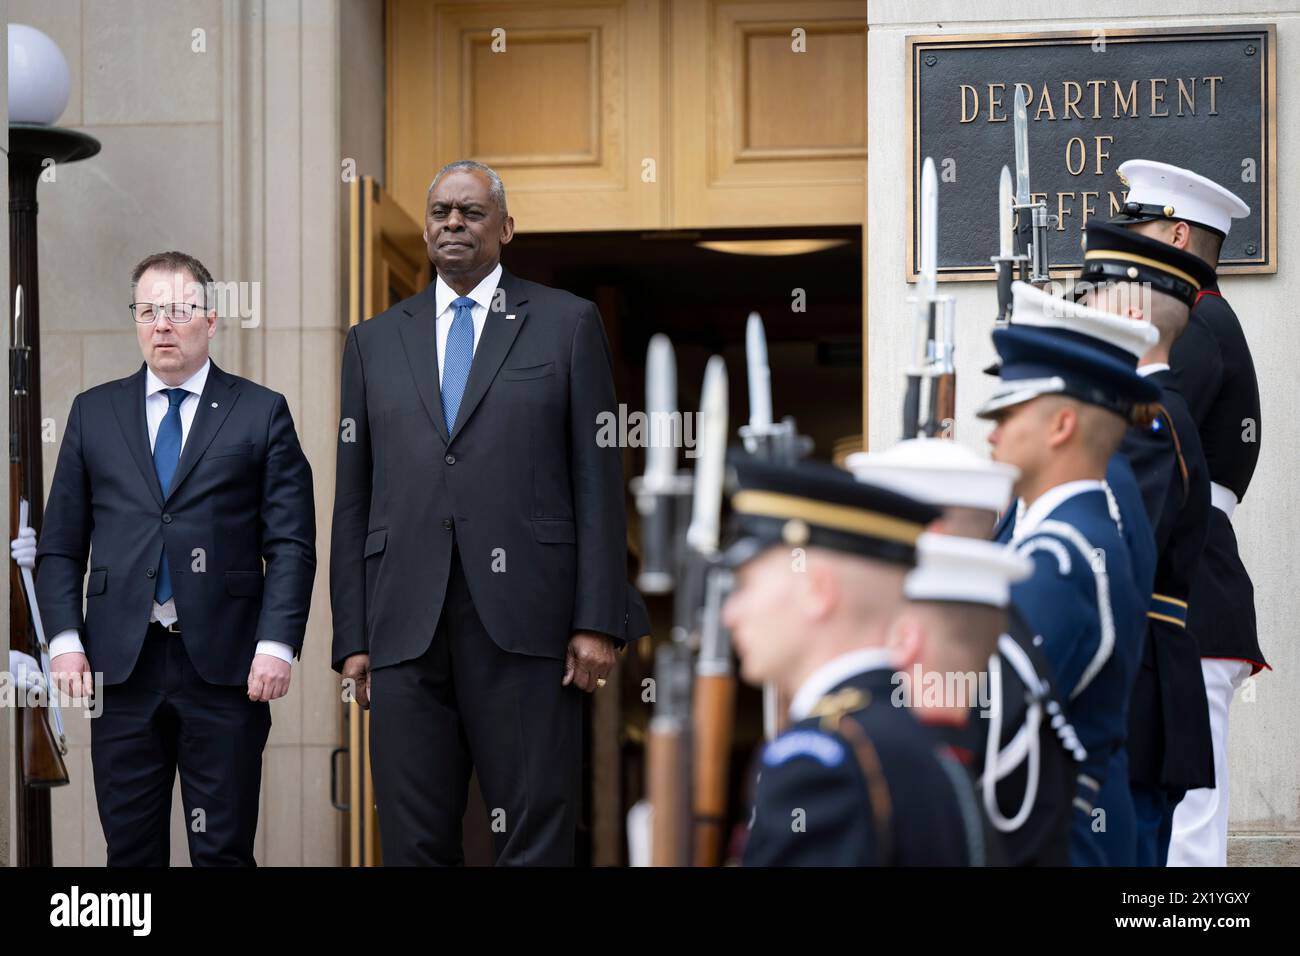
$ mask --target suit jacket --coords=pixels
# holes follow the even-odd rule
[[[84,391],[72,402],[37,549],[37,594],[47,634],[79,628],[91,669],[102,672],[107,685],[129,678],[146,634],[155,593],[157,570],[165,543],[183,642],[197,673],[210,684],[237,685],[245,683],[258,640],[277,641],[301,651],[315,568],[315,532],[311,469],[301,449],[285,397],[253,382],[227,373],[212,364],[167,497],[161,495],[145,421],[145,365],[132,376]],[[81,584],[90,563],[83,620]]]
[[[441,613],[454,545],[458,551],[476,611],[492,639],[506,651],[562,659],[573,630],[599,631],[622,641],[627,623],[626,540],[621,450],[597,444],[598,413],[617,412],[608,345],[596,306],[571,294],[521,279],[504,270],[477,347],[454,427],[448,432],[442,408],[437,356],[435,285],[352,328],[345,344],[342,371],[341,425],[331,549],[331,594],[334,624],[333,665],[339,670],[347,656],[368,651],[374,668],[417,658],[428,648]]]

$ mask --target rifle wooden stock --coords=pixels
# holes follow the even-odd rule
[[[932,384],[934,392],[934,410],[933,423],[936,430],[935,434],[945,437],[952,437],[949,433],[948,425],[955,422],[955,373],[949,372],[936,377]]]
[[[697,675],[694,686],[693,763],[694,827],[693,858],[695,866],[718,866],[722,861],[722,857],[736,688],[735,678],[731,674]]]
[[[23,787],[46,788],[65,785],[70,782],[64,760],[45,717],[44,710],[25,706],[20,709],[22,752]]]
[[[653,809],[651,847],[651,866],[689,866],[689,809],[687,785],[688,743],[684,727],[680,725],[661,725],[657,727],[652,723],[647,741],[647,769],[649,798]]]
[[[22,705],[19,709],[16,743],[18,747],[20,782],[23,787],[42,788],[66,785],[70,780],[63,757],[49,725],[46,706],[29,706],[31,696],[15,688],[15,694],[23,694]],[[10,618],[11,624],[10,647],[28,654],[39,661],[41,654],[27,606],[21,573],[18,564],[10,559]],[[10,527],[15,530],[19,527],[20,471],[18,463],[12,462],[10,477]],[[55,693],[55,688],[49,688],[48,693]]]

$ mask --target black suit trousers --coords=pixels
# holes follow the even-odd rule
[[[246,686],[212,684],[198,676],[180,636],[151,623],[137,663],[125,682],[101,687],[102,713],[92,721],[91,754],[99,815],[107,843],[109,866],[168,866],[170,851],[170,820],[173,783],[179,769],[191,863],[196,866],[253,866],[263,753],[271,725],[270,704],[248,700]]]
[[[462,826],[471,771],[476,769],[494,842],[497,865],[573,865],[581,776],[582,732],[582,691],[573,685],[562,686],[564,661],[504,651],[491,639],[475,609],[457,549],[453,551],[446,596],[430,647],[416,658],[372,671],[370,741],[383,858],[386,865],[462,865]]]

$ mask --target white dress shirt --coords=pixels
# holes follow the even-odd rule
[[[452,303],[460,295],[438,275],[435,282],[437,354],[439,381],[442,382],[447,339],[455,313]],[[468,295],[475,303],[471,308],[474,329],[473,346],[475,352],[482,335],[492,298],[496,291],[503,270],[499,263]]]
[[[824,664],[813,672],[800,686],[790,704],[789,713],[791,722],[797,722],[805,718],[821,698],[849,678],[864,672],[891,667],[890,652],[882,648],[865,648],[841,655]]]
[[[161,423],[171,405],[163,391],[171,387],[156,376],[152,369],[146,368],[145,391],[144,400],[149,441],[152,452]],[[197,372],[179,386],[188,393],[179,406],[181,425],[181,450],[188,437],[211,366],[209,359]],[[60,632],[50,641],[49,650],[51,659],[65,653],[85,653],[76,628]],[[167,626],[176,622],[178,618],[174,596],[161,605],[154,600],[149,621]],[[269,654],[292,664],[294,652],[290,646],[281,642],[263,640],[257,643],[256,654]]]

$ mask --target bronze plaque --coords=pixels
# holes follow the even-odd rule
[[[1081,265],[1080,230],[1091,215],[1112,216],[1127,192],[1115,170],[1127,159],[1143,158],[1184,166],[1225,186],[1250,205],[1250,216],[1235,221],[1221,254],[1220,273],[1277,272],[1275,30],[1273,23],[1243,26],[985,35],[915,36],[908,38],[910,142],[908,279],[914,281],[918,259],[919,183],[923,158],[933,157],[939,178],[939,279],[993,279],[989,258],[998,252],[998,180],[1003,164],[1015,172],[1012,110],[1017,84],[1025,88],[1028,106],[1030,188],[1059,220],[1050,232],[1049,255],[1053,274],[1065,275]]]

